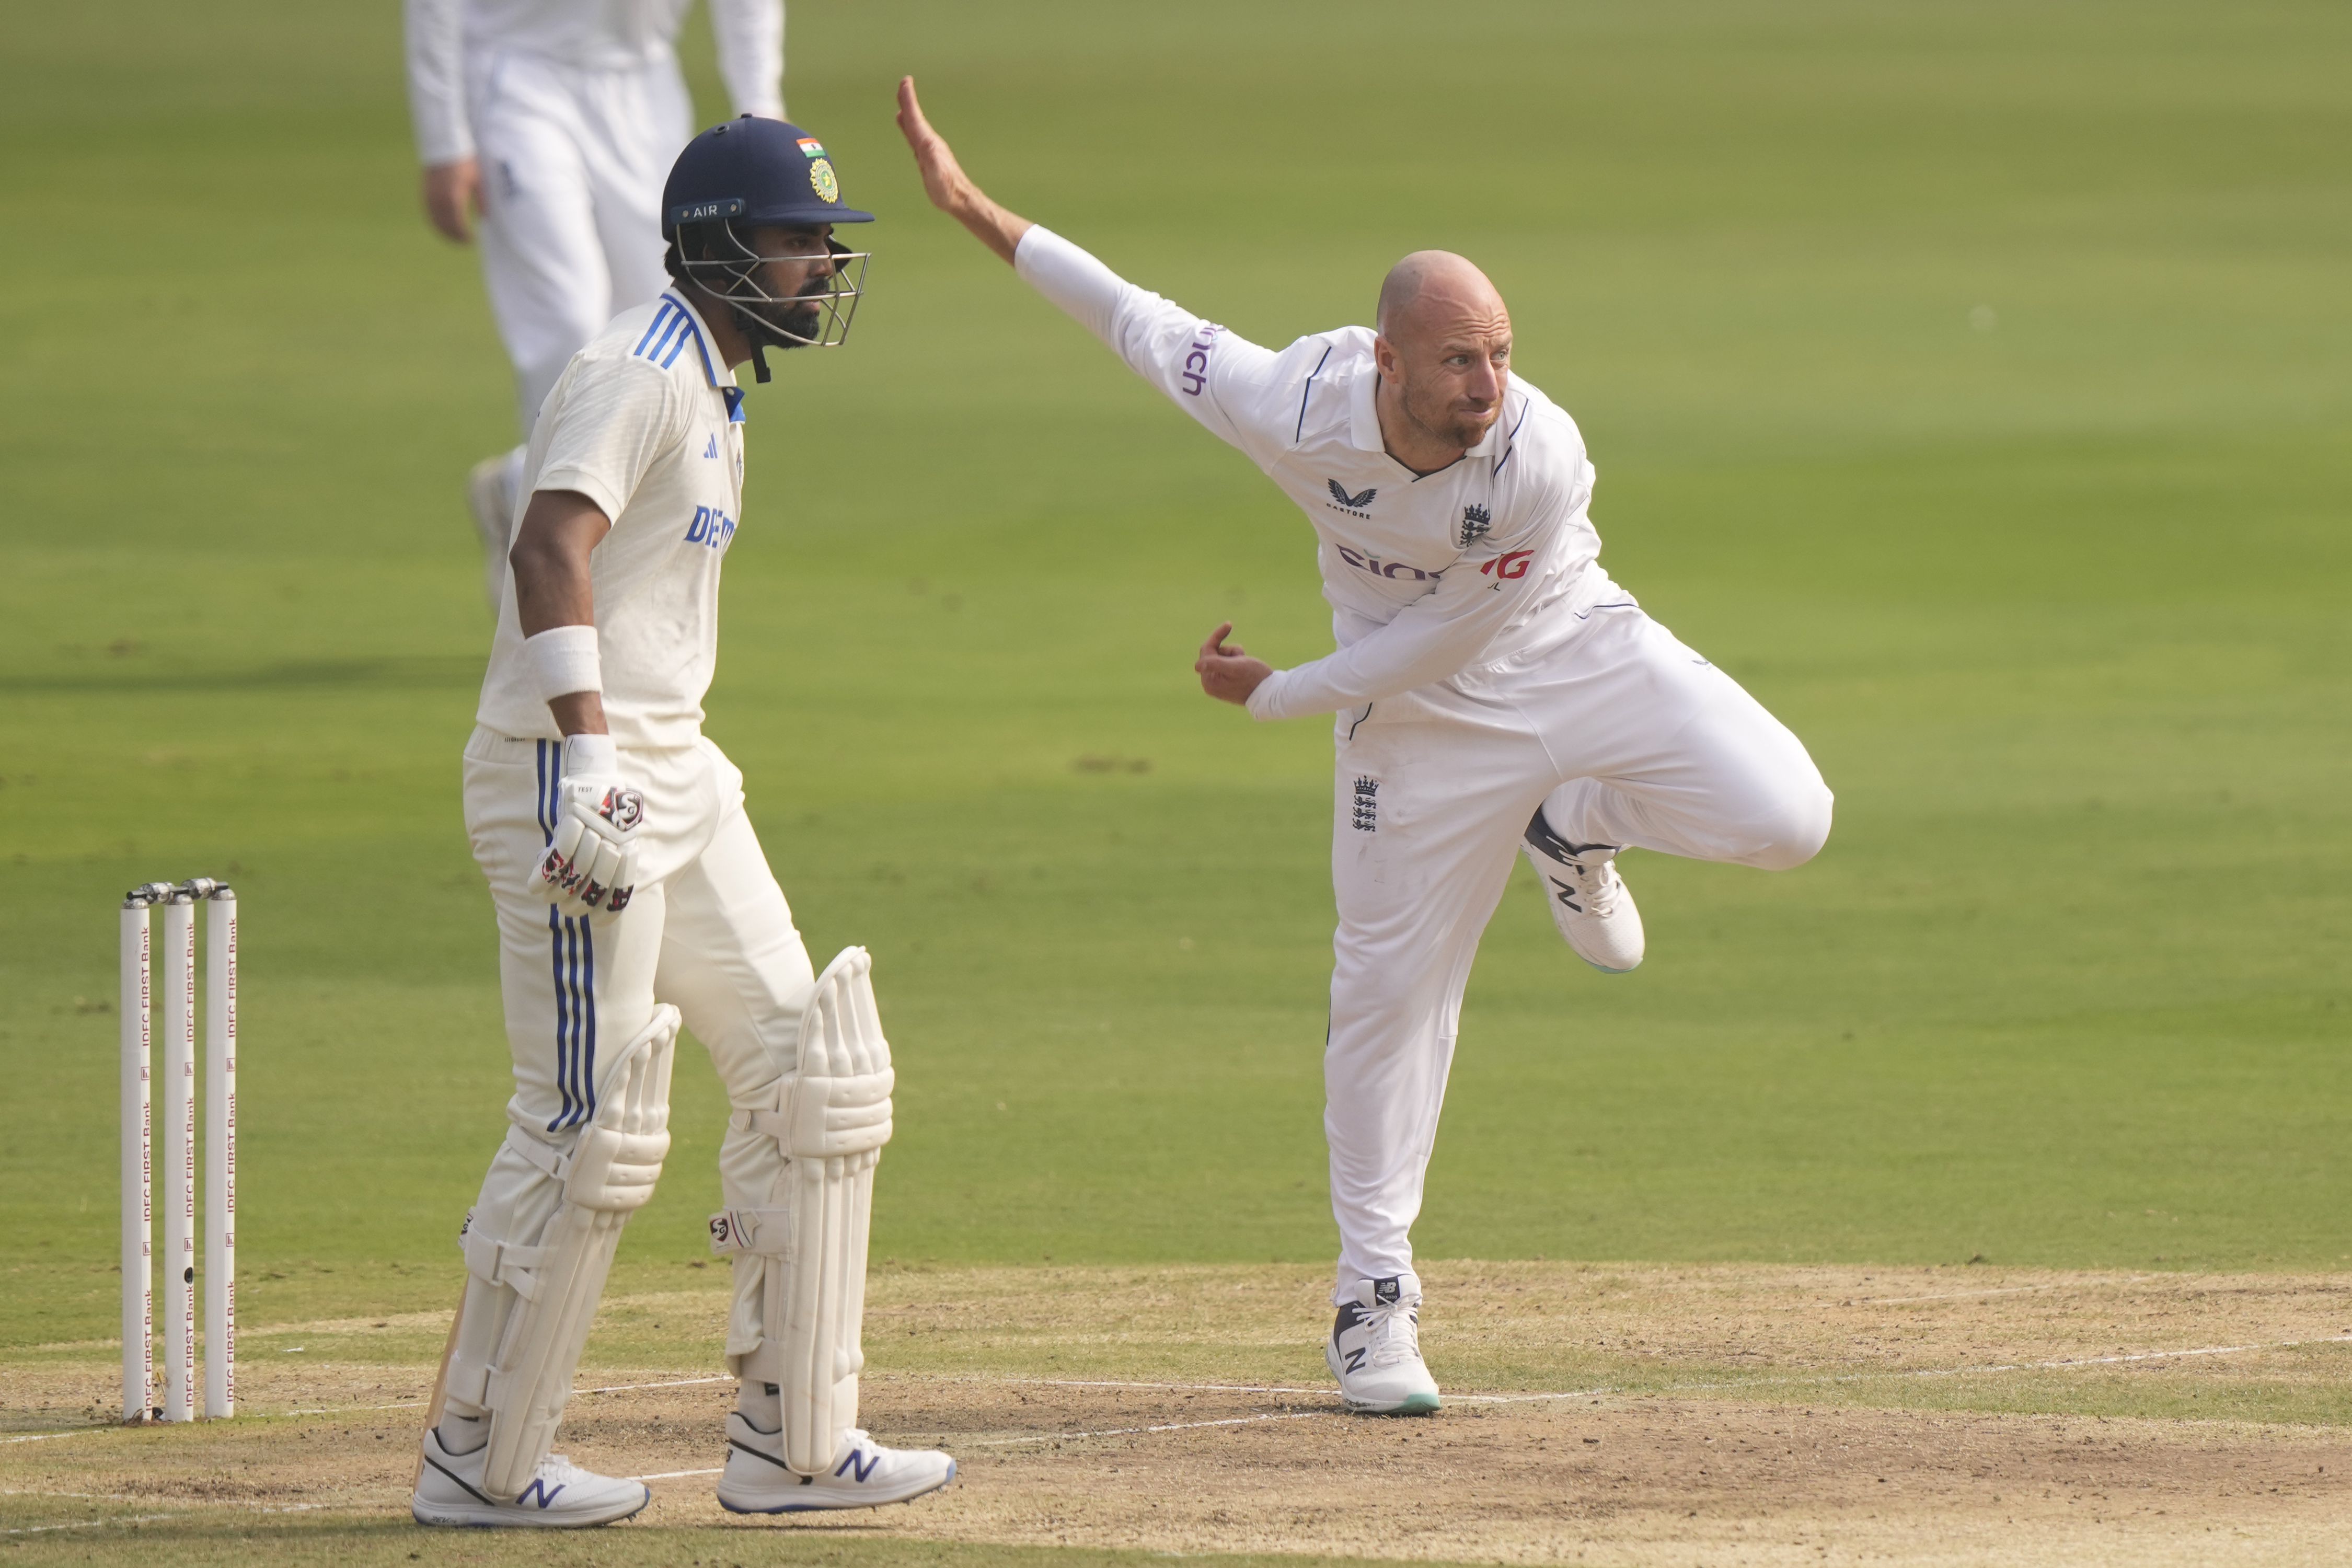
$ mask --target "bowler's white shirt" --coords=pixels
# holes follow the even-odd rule
[[[692,0],[404,0],[404,30],[412,112],[421,162],[431,166],[472,155],[475,149],[467,110],[468,72],[479,79],[502,52],[529,54],[582,70],[623,71],[671,63],[675,41]],[[784,111],[781,90],[784,19],[783,0],[709,0],[721,76],[736,113],[782,119]]]
[[[1595,474],[1574,421],[1541,393],[1512,374],[1500,416],[1483,440],[1449,467],[1420,477],[1385,452],[1374,405],[1378,379],[1370,329],[1349,327],[1301,338],[1278,353],[1252,343],[1118,278],[1090,254],[1043,227],[1032,227],[1015,250],[1019,273],[1118,353],[1136,371],[1217,436],[1244,451],[1301,508],[1318,537],[1318,559],[1339,652],[1270,677],[1248,701],[1252,715],[1269,720],[1351,708],[1447,679],[1558,640],[1565,619],[1611,586],[1595,564],[1601,543],[1588,516]]]
[[[620,316],[574,356],[547,398],[526,455],[524,492],[573,490],[593,501],[614,523],[590,557],[605,719],[616,743],[626,749],[690,746],[699,735],[704,697],[715,670],[720,566],[740,519],[743,468],[741,393],[730,368],[717,357],[701,318],[672,289],[655,300]],[[558,739],[561,733],[526,662],[512,573],[508,575],[477,722],[507,737]]]

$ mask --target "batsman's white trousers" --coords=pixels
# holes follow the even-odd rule
[[[1801,742],[1732,679],[1680,642],[1613,585],[1590,611],[1562,615],[1561,636],[1538,650],[1338,716],[1333,867],[1338,912],[1326,1069],[1331,1195],[1341,1242],[1335,1303],[1357,1283],[1411,1271],[1410,1228],[1419,1211],[1471,963],[1537,806],[1563,837],[1770,868],[1792,868],[1813,856],[1829,834],[1832,796]]]
[[[691,103],[674,59],[625,71],[583,69],[525,52],[492,52],[469,68],[467,92],[482,179],[481,255],[493,315],[516,372],[521,435],[527,442],[539,409],[572,356],[615,315],[652,300],[666,284],[659,198],[671,165],[691,135]]]
[[[464,752],[465,814],[473,852],[492,890],[499,931],[505,1019],[515,1076],[508,1119],[540,1142],[567,1149],[593,1115],[605,1084],[604,1059],[646,1028],[657,1000],[674,1005],[707,1051],[733,1105],[772,1107],[777,1081],[796,1065],[802,1014],[814,990],[814,973],[790,910],[744,812],[740,773],[714,744],[620,752],[620,771],[646,798],[634,898],[609,926],[560,916],[527,887],[555,824],[558,742],[509,738],[478,727]],[[719,1194],[704,1208],[769,1208],[785,1204],[785,1162],[774,1136],[730,1130],[721,1143]],[[491,1236],[527,1235],[555,1202],[554,1186],[537,1167],[502,1146],[485,1180],[476,1215]],[[727,1354],[731,1371],[761,1346],[763,1259],[745,1254],[736,1261]],[[696,1181],[673,1163],[665,1179]]]

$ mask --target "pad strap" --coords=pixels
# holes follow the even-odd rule
[[[549,1249],[542,1247],[524,1247],[512,1244],[476,1229],[470,1210],[458,1240],[467,1270],[489,1285],[509,1287],[525,1300],[536,1300],[540,1288],[534,1271],[545,1264]]]
[[[779,1258],[789,1263],[794,1258],[793,1211],[785,1206],[756,1209],[729,1209],[713,1214],[709,1220],[711,1250],[714,1255],[749,1254]]]
[[[835,1077],[789,1075],[776,1085],[777,1110],[735,1110],[729,1120],[731,1129],[773,1137],[790,1158],[821,1159],[841,1157],[879,1149],[892,1135],[894,1070],[886,1067],[877,1072]]]

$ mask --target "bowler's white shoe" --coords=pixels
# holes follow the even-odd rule
[[[802,1477],[784,1466],[782,1432],[763,1433],[737,1412],[727,1415],[728,1457],[717,1492],[721,1508],[736,1513],[772,1513],[870,1507],[906,1501],[945,1486],[956,1474],[955,1460],[938,1450],[895,1450],[875,1444],[866,1431],[852,1428],[845,1436],[830,1471],[818,1477]]]
[[[574,1466],[561,1455],[550,1455],[519,1498],[509,1503],[496,1502],[480,1490],[488,1445],[464,1456],[451,1456],[442,1445],[436,1429],[428,1429],[424,1440],[424,1460],[412,1498],[412,1513],[418,1524],[499,1528],[584,1528],[610,1523],[635,1515],[650,1502],[650,1489],[639,1481],[601,1476]]]
[[[511,542],[514,498],[512,454],[502,453],[478,462],[468,473],[467,501],[484,553],[485,592],[490,606],[496,611],[500,602]]]
[[[1417,1314],[1422,1293],[1417,1277],[1407,1274],[1358,1283],[1353,1299],[1340,1304],[1327,1347],[1327,1363],[1339,1382],[1342,1401],[1349,1409],[1364,1414],[1416,1415],[1433,1413],[1440,1408],[1440,1394],[1417,1349]]]
[[[1522,848],[1547,891],[1555,925],[1572,950],[1589,964],[1608,973],[1625,973],[1640,965],[1645,951],[1643,926],[1634,900],[1612,864],[1619,846],[1573,844],[1553,833],[1538,807],[1527,830]]]

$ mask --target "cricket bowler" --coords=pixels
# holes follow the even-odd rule
[[[835,240],[835,226],[872,220],[846,205],[826,149],[793,124],[747,116],[701,133],[676,161],[662,198],[671,287],[614,320],[572,359],[550,392],[527,452],[528,492],[463,775],[467,829],[496,907],[514,1084],[506,1132],[459,1236],[467,1278],[423,1446],[412,1513],[434,1525],[580,1527],[627,1518],[650,1500],[644,1482],[594,1475],[549,1452],[623,1224],[651,1196],[667,1152],[671,1058],[682,1024],[705,1045],[730,1102],[710,1240],[733,1261],[726,1361],[740,1383],[716,1491],[723,1508],[746,1514],[862,1507],[907,1500],[947,1484],[956,1469],[947,1454],[882,1448],[856,1426],[862,1306],[874,1165],[892,1130],[892,1074],[863,949],[851,947],[816,974],[745,811],[741,775],[700,728],[716,657],[719,568],[742,520],[745,406],[732,369],[749,359],[767,381],[766,350],[839,344],[856,310],[866,257]]]
[[[1269,351],[1119,278],[1085,249],[992,202],[923,117],[910,79],[899,84],[899,120],[931,200],[1210,432],[1243,451],[1305,514],[1314,531],[1337,651],[1278,671],[1213,631],[1194,663],[1204,691],[1264,721],[1335,715],[1333,872],[1338,914],[1325,1061],[1330,1192],[1340,1243],[1328,1360],[1349,1407],[1380,1415],[1434,1412],[1441,1397],[1417,1346],[1421,1296],[1408,1233],[1419,1211],[1472,959],[1518,853],[1534,866],[1568,946],[1597,969],[1622,973],[1643,961],[1643,925],[1614,859],[1627,847],[1774,869],[1801,865],[1826,841],[1833,798],[1801,743],[1726,674],[1659,626],[1601,568],[1591,511],[1595,473],[1572,418],[1511,370],[1511,318],[1493,284],[1464,257],[1430,249],[1404,257],[1381,284],[1375,330],[1342,326]]]

